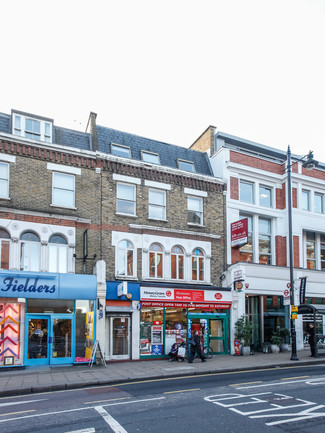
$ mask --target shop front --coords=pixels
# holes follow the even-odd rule
[[[204,289],[146,286],[140,286],[140,358],[153,358],[166,356],[175,342],[179,344],[184,341],[187,345],[193,331],[197,330],[205,346],[211,346],[215,354],[230,354],[229,337],[230,309],[232,301],[230,291],[218,288]]]
[[[92,351],[95,334],[94,316],[97,287],[96,276],[88,275],[0,271],[0,367],[64,364],[69,364],[89,361]]]

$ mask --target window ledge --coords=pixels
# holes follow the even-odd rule
[[[77,210],[77,207],[58,205],[59,204],[50,204],[51,207],[55,207],[64,209]]]
[[[169,221],[167,219],[153,218],[148,217],[148,220],[156,221],[167,222]]]
[[[8,197],[0,197],[1,200],[11,201],[12,200]]]
[[[116,212],[115,215],[122,216],[124,216],[132,218],[139,218],[137,217],[139,216],[135,215],[120,213]]]
[[[115,275],[115,279],[121,281],[119,280],[136,281],[137,279],[137,277],[135,276],[129,276],[119,275]]]
[[[187,225],[190,226],[200,228],[204,228],[207,226],[199,224],[191,223],[188,222]]]

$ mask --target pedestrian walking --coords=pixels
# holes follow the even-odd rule
[[[201,343],[200,338],[197,331],[194,331],[192,335],[192,337],[190,341],[190,352],[188,358],[188,362],[191,363],[192,363],[195,357],[196,353],[197,353],[200,358],[202,362],[205,362],[206,360],[202,352]]]
[[[309,342],[311,353],[310,357],[315,357],[316,351],[315,331],[314,325],[313,323],[310,323],[308,332],[309,336]]]

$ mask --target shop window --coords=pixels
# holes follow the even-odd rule
[[[240,261],[247,262],[253,262],[253,220],[251,216],[241,215],[240,214],[240,219],[247,218],[247,243],[241,247],[239,248],[240,256]]]
[[[324,271],[325,269],[325,235],[323,234],[321,234],[320,237],[320,252],[321,270]]]
[[[68,248],[67,241],[63,236],[59,235],[52,235],[49,241],[48,251],[49,255],[49,272],[67,273]]]
[[[183,280],[184,278],[184,252],[182,248],[178,246],[174,246],[171,251],[171,278],[174,279]]]
[[[9,265],[10,247],[10,236],[6,230],[0,229],[0,268],[3,269],[9,269]]]
[[[122,240],[118,245],[118,251],[117,266],[118,264],[117,275],[120,276],[127,276],[131,277],[134,276],[134,249],[133,244],[126,240]]]
[[[20,239],[20,270],[25,271],[40,271],[40,241],[39,237],[35,234],[31,232],[25,232]]]
[[[161,190],[155,189],[149,189],[149,218],[161,220],[165,220],[166,218],[166,192]]]
[[[192,280],[195,281],[204,281],[204,255],[201,249],[194,249],[192,253]]]
[[[163,278],[163,261],[164,253],[162,247],[158,244],[155,243],[150,246],[149,253],[149,276],[153,278]]]
[[[159,355],[163,354],[163,334],[164,312],[163,308],[141,308],[140,333],[140,355]]]
[[[21,304],[8,302],[8,300],[4,298],[0,298],[0,366],[12,366],[22,364],[22,359],[21,342],[20,338],[21,332],[20,326],[21,320]]]
[[[135,216],[136,212],[136,186],[127,184],[117,183],[117,213]]]
[[[203,198],[199,197],[189,196],[188,199],[188,223],[192,224],[203,225]]]
[[[75,318],[76,322],[76,339],[75,362],[89,362],[90,360],[94,344],[94,330],[95,326],[94,321],[94,301],[82,300],[76,300],[76,314]]]
[[[56,206],[71,207],[75,207],[75,176],[65,173],[53,172],[52,185],[52,205]]]
[[[267,219],[260,218],[259,221],[259,263],[262,264],[271,264],[271,221]]]
[[[0,162],[0,198],[9,198],[9,165],[8,163]]]

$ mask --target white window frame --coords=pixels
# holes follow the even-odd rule
[[[130,147],[114,143],[111,143],[111,153],[113,156],[127,158],[131,158],[131,151]],[[118,155],[114,153],[114,150],[119,151],[119,149],[126,150],[128,151],[128,155],[120,154]],[[122,151],[121,153],[123,153]]]
[[[154,188],[149,188],[148,193],[148,217],[149,219],[162,220],[166,220],[166,191]],[[153,203],[152,200],[151,194],[155,193],[162,196],[162,203]],[[161,219],[154,216],[152,216],[151,211],[155,210],[153,209],[160,210],[162,215]]]
[[[316,213],[323,214],[324,212],[324,194],[316,192],[314,194],[314,212]],[[316,210],[316,204],[315,206],[316,201],[315,198],[319,196],[321,208],[320,211]]]
[[[48,271],[56,273],[67,273],[68,271],[68,244],[64,236],[58,233],[51,236],[48,243]],[[65,243],[59,243],[51,242],[51,238],[54,236],[59,236],[65,240]],[[64,252],[66,255],[66,259],[64,263],[63,268],[62,265],[63,261],[60,261],[60,257]],[[55,254],[55,261],[51,262],[51,257],[52,255],[51,250],[53,250]]]
[[[9,189],[10,171],[10,164],[2,161],[0,161],[0,165],[7,169],[7,176],[2,178],[0,178],[1,183],[4,185],[3,192],[1,187],[0,194],[0,198],[5,199],[9,199]]]
[[[136,255],[134,246],[132,242],[131,242],[127,239],[123,239],[121,240],[120,240],[116,247],[116,277],[119,278],[123,277],[124,278],[134,278],[136,274],[136,268],[135,270],[136,260]],[[120,252],[123,252],[124,268],[126,270],[128,270],[128,251],[132,251],[132,274],[128,274],[128,271],[125,273],[121,273],[119,269],[120,260]],[[127,248],[122,248],[121,245],[123,242],[127,242],[131,247],[127,246]]]
[[[273,188],[266,185],[260,184],[259,187],[259,205],[264,207],[271,208],[273,207]],[[263,188],[265,190],[269,191],[269,194],[270,204],[266,205],[267,204],[262,204],[261,201],[262,201],[261,198],[262,191],[260,190]]]
[[[311,195],[310,190],[302,189],[301,192],[301,210],[306,211],[310,211],[310,205]],[[305,203],[306,199],[308,201]],[[308,206],[305,206],[306,205]]]
[[[20,253],[20,270],[25,271],[39,272],[41,269],[40,270],[41,260],[41,245],[40,238],[38,242],[36,241],[22,240],[20,239],[19,243],[20,249],[19,247]],[[38,261],[37,266],[36,268],[32,268],[31,263],[32,265],[32,260],[35,256],[34,252],[32,249],[34,245],[38,245]],[[24,258],[24,251],[27,247],[27,258],[28,262],[26,265]],[[39,237],[38,235],[35,236]]]
[[[203,197],[188,195],[187,200],[187,211],[188,209],[187,217],[187,224],[190,225],[203,226],[203,216],[204,218],[203,210],[204,208]],[[199,216],[200,220],[200,222],[198,223],[192,222],[189,217],[191,212],[195,213]],[[190,207],[190,201],[194,202],[199,203],[199,210]]]
[[[60,171],[53,171],[52,176],[52,202],[51,204],[52,206],[68,208],[74,208],[75,210],[75,175],[67,173],[64,173]],[[68,180],[68,178],[73,180],[73,185],[72,189],[67,188],[63,188],[55,185],[55,178],[59,176],[65,176]],[[70,204],[68,204],[61,202],[56,197],[56,196],[55,192],[60,193],[60,191],[64,191],[69,192],[72,194],[72,199]]]
[[[8,237],[0,237],[0,269],[10,269],[10,265],[11,245],[11,241],[10,234],[5,230],[1,228],[1,231],[6,232],[8,235]],[[4,268],[1,266],[2,262],[2,245],[4,244],[9,246],[8,261],[8,268]]]
[[[127,183],[117,182],[116,187],[116,213],[120,215],[135,216],[136,216],[136,185]],[[128,202],[133,204],[133,212],[131,213],[122,212],[118,210],[118,207],[119,201],[124,202]],[[121,186],[131,188],[133,197],[132,199],[128,199],[121,197],[119,197],[119,187]]]
[[[204,251],[200,248],[198,247],[193,249],[191,256],[191,280],[198,283],[202,283],[205,281],[206,275],[205,265],[206,263],[206,259]],[[203,279],[200,279],[200,269],[199,265],[200,261],[199,259],[202,259],[203,263]],[[196,277],[198,278],[193,278],[193,269],[194,260],[195,258],[197,262]],[[194,253],[196,251],[194,250],[199,250],[202,254],[203,255],[198,255]]]
[[[166,254],[165,256],[165,251],[162,245],[156,242],[154,242],[154,243],[150,245],[149,252],[149,272],[148,274],[150,279],[163,279],[165,274],[165,260]],[[155,275],[153,276],[150,275],[150,255],[151,255],[154,254],[155,267],[154,271]],[[162,261],[162,276],[158,276],[158,268],[160,264],[160,262],[158,265],[158,259],[157,261],[158,256],[160,256]],[[162,249],[158,251],[155,251],[153,247],[155,245],[157,245]]]
[[[269,257],[269,261],[268,265],[271,265],[272,263],[272,220],[269,218],[259,217],[258,220],[258,231],[259,229],[258,238],[258,248],[259,252],[258,257],[258,262],[260,262],[260,256],[263,255],[267,256]],[[262,237],[266,237],[269,239],[270,251],[269,253],[261,253],[260,248],[260,238]],[[268,233],[261,233],[260,230],[260,221],[262,220],[267,221],[270,229],[270,232]]]
[[[141,150],[141,157],[142,161],[150,164],[154,164],[159,165],[160,163],[160,156],[159,154],[147,151]],[[148,157],[148,159],[145,158]]]
[[[34,118],[30,116],[22,115],[24,114],[13,113],[12,134],[27,138],[28,139],[47,142],[51,143],[53,135],[53,123],[49,120]],[[32,132],[26,129],[26,121],[30,120],[33,122],[39,122],[40,126],[40,133],[34,133],[35,137],[28,137],[28,134]]]
[[[254,196],[255,191],[255,187],[254,182],[246,181],[247,180],[240,179],[239,184],[239,201],[244,203],[255,204],[255,194]],[[245,200],[242,199],[242,186],[243,184],[248,185],[251,187],[252,195],[252,199],[251,201]]]
[[[192,161],[185,160],[181,159],[177,159],[177,164],[179,169],[181,170],[195,173],[196,171],[194,162]],[[188,170],[187,168],[185,167],[188,167]],[[191,166],[191,169],[189,169],[190,168]]]
[[[186,256],[182,247],[178,245],[174,245],[171,250],[170,259],[170,265],[171,273],[170,271],[171,280],[176,281],[176,280],[183,281],[185,280],[186,257]],[[183,259],[183,278],[180,278],[179,275],[179,257],[182,257]],[[172,257],[175,257],[176,263],[176,278],[173,278],[172,275]],[[180,251],[180,253],[174,252],[173,251],[174,248],[178,248]]]

